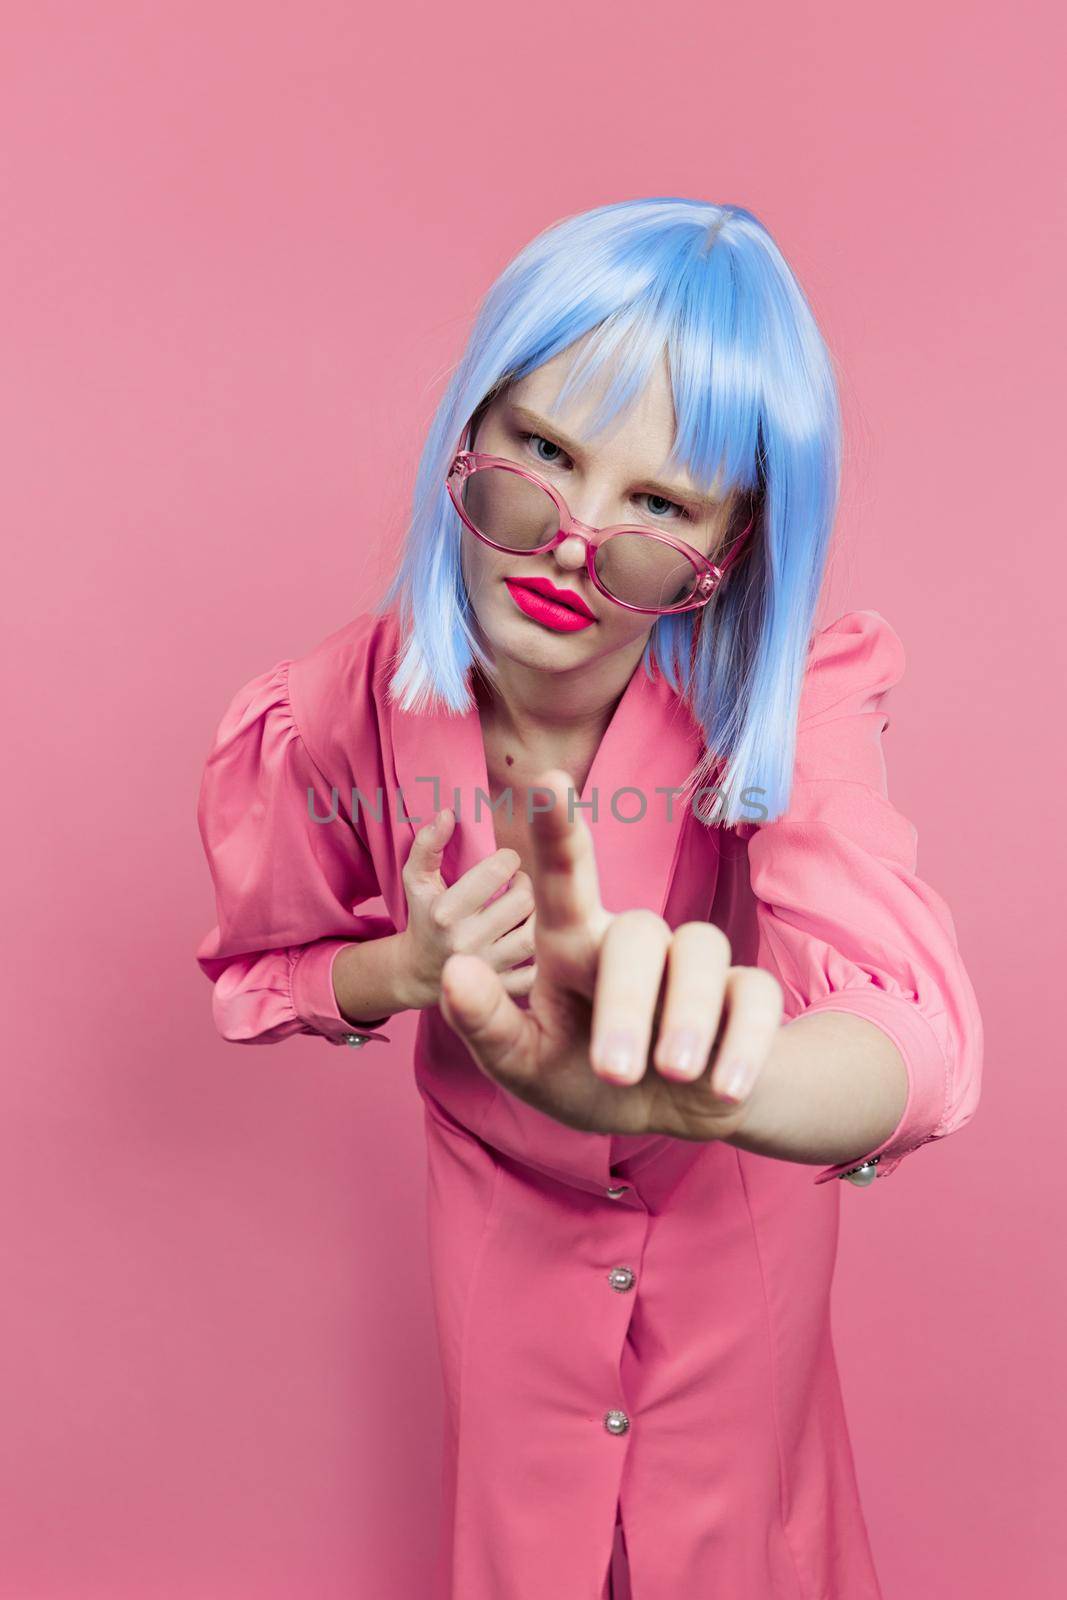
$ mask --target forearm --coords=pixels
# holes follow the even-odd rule
[[[897,1125],[905,1107],[908,1088],[907,1072],[900,1052],[889,1036],[869,1020],[844,1012],[827,1011],[799,1017],[781,1027],[737,1127],[724,1141],[746,1150],[785,1160],[824,1165],[858,1160],[885,1140]]]
[[[389,1017],[417,1004],[409,976],[405,936],[403,932],[380,938],[354,942],[338,953],[332,967],[333,986],[338,1007],[342,1014],[354,1024]]]

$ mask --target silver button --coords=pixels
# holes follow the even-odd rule
[[[619,1198],[628,1191],[629,1186],[624,1184],[622,1185],[608,1187],[605,1192],[606,1197],[614,1200]]]
[[[877,1163],[880,1158],[874,1157],[851,1171],[838,1175],[843,1179],[859,1186],[869,1186],[877,1177]]]
[[[615,1435],[622,1435],[629,1429],[630,1423],[625,1412],[619,1409],[611,1409],[605,1414],[604,1424],[607,1431]]]
[[[357,1047],[366,1045],[368,1041],[366,1037],[358,1034],[351,1033],[344,1036],[344,1043],[350,1046]]]
[[[619,1292],[625,1292],[631,1289],[635,1281],[635,1275],[631,1268],[623,1266],[612,1268],[608,1275],[608,1280],[612,1287]]]

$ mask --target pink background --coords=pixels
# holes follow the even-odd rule
[[[887,1600],[1041,1600],[1062,1592],[1064,1461],[1062,942],[1063,730],[1050,727],[1063,679],[1063,127],[1054,5],[893,4],[657,5],[650,35],[645,4],[374,8],[319,1],[80,6],[40,0],[6,6],[1,70],[3,387],[8,898],[0,1154],[1,1600],[312,1600],[424,1594],[436,1516],[440,1397],[424,1242],[421,1114],[409,1069],[414,1016],[393,1023],[394,1045],[354,1054],[308,1039],[246,1051],[218,1039],[193,951],[214,913],[194,820],[197,782],[215,722],[240,682],[317,641],[377,598],[394,560],[419,443],[481,293],[518,247],[557,217],[612,199],[671,193],[746,204],[769,225],[806,286],[841,370],[850,456],[826,620],[855,605],[880,610],[904,636],[909,662],[887,734],[892,796],[920,830],[920,870],[950,903],[987,1022],[986,1092],[974,1124],[868,1192],[846,1186],[834,1324],[860,1479]]]

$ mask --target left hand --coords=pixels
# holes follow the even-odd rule
[[[568,820],[566,799],[573,786],[568,773],[555,769],[541,776],[538,786],[554,793],[555,805],[531,817],[535,979],[525,1011],[506,993],[498,973],[478,956],[452,954],[441,970],[441,1011],[483,1072],[513,1094],[568,1126],[599,1133],[658,1133],[698,1140],[728,1138],[741,1123],[751,1091],[777,1035],[784,1007],[780,984],[766,969],[731,966],[729,941],[715,925],[697,920],[673,929],[649,908],[610,914],[601,904],[592,835],[580,812]],[[632,1070],[619,1076],[600,1041],[613,1032],[630,1036]],[[692,1034],[687,1065],[672,1064],[669,1038],[676,1027]],[[748,1074],[738,1099],[722,1096],[730,1068],[740,1062]]]

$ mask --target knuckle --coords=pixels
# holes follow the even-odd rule
[[[439,896],[430,905],[428,909],[428,918],[432,927],[439,933],[445,933],[451,928],[451,916],[447,906]]]
[[[761,967],[751,966],[736,969],[742,976],[742,982],[753,998],[773,1009],[780,1009],[783,1004],[783,995],[781,986],[772,973]]]
[[[413,846],[406,859],[401,871],[402,881],[410,888],[414,888],[425,882],[427,877],[424,864],[416,846]]]
[[[716,924],[700,921],[691,921],[680,925],[674,932],[672,942],[674,947],[687,955],[692,954],[703,959],[708,959],[726,968],[730,963],[731,946],[728,936]]]
[[[643,935],[657,935],[665,939],[670,938],[670,929],[664,918],[649,908],[637,907],[620,912],[613,920],[608,929],[608,934],[616,936],[620,933]]]
[[[673,982],[669,989],[666,1008],[671,1025],[685,1026],[691,1023],[703,1033],[722,1012],[723,990],[722,985],[712,982],[702,981],[702,974],[693,974],[687,982]]]

